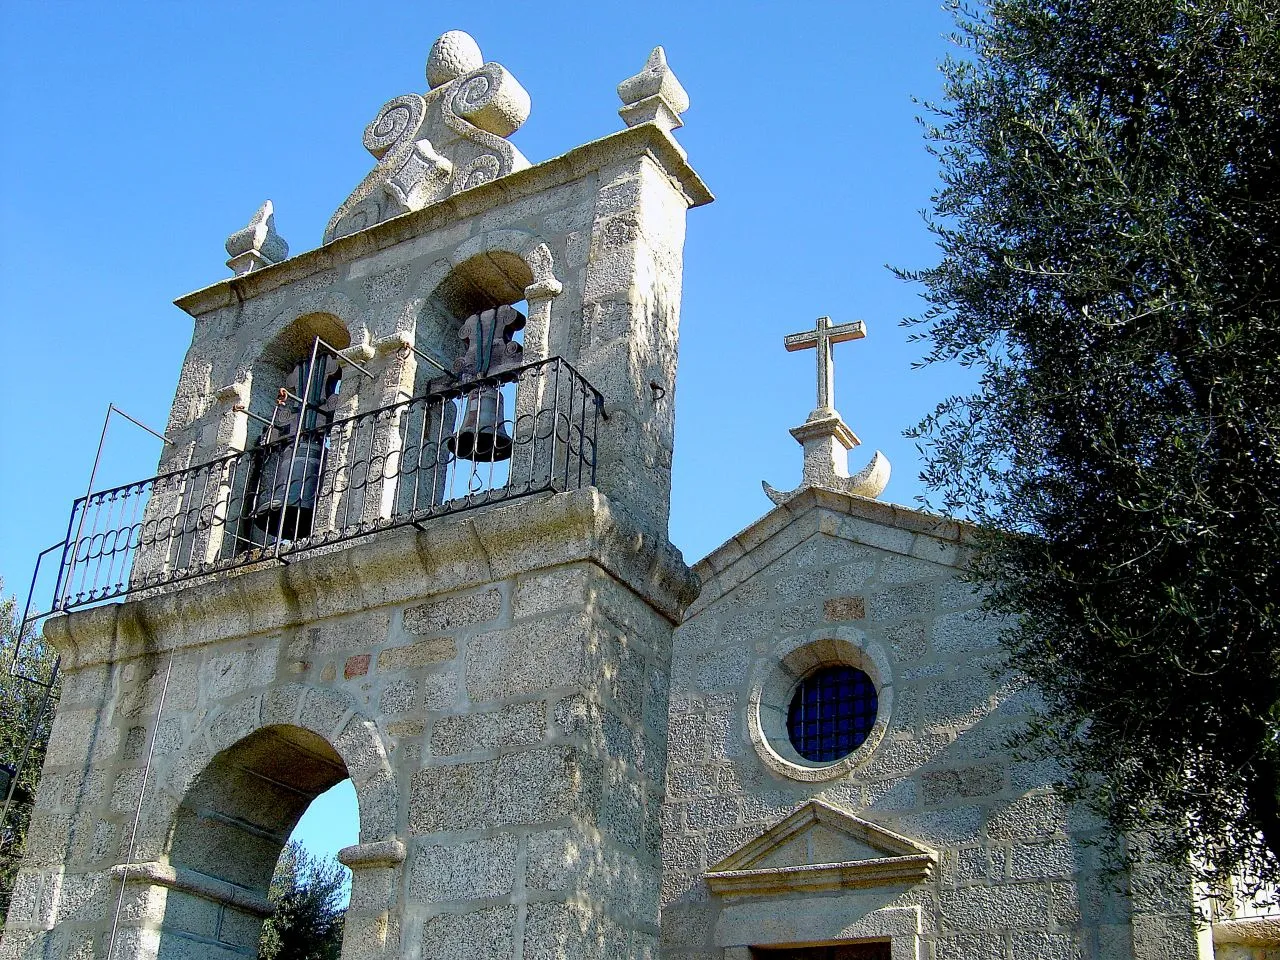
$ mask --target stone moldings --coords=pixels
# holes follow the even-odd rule
[[[379,162],[330,219],[323,238],[325,244],[401,214],[419,210],[437,201],[529,166],[528,162],[506,139],[527,120],[531,106],[528,93],[506,69],[496,63],[484,63],[474,39],[455,30],[437,40],[427,61],[428,94],[411,93],[388,100],[364,132],[363,144]]]
[[[937,852],[919,842],[893,832],[822,801],[812,800],[748,843],[719,861],[704,876],[711,891],[723,895],[757,895],[803,893],[895,884],[913,884],[930,878],[939,861]]]

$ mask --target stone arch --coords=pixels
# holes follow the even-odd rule
[[[361,843],[376,842],[395,835],[397,804],[394,773],[375,721],[357,710],[355,697],[344,691],[296,683],[275,687],[265,695],[252,693],[225,705],[204,724],[202,734],[192,741],[173,767],[173,775],[165,791],[171,805],[169,823],[198,777],[219,755],[261,730],[284,725],[298,728],[328,744],[344,766],[355,787],[359,805]]]
[[[292,829],[315,797],[349,777],[357,796],[361,843],[344,851],[344,859],[353,869],[353,902],[363,902],[368,884],[394,882],[404,847],[394,838],[399,796],[383,742],[374,722],[356,710],[354,697],[343,691],[292,683],[266,693],[247,694],[209,716],[201,731],[174,766],[165,793],[171,804],[170,835],[161,862],[139,865],[133,880],[167,888],[157,958],[183,957],[213,942],[236,952],[252,951],[268,908],[266,898],[272,872]]]
[[[331,307],[349,307],[349,303],[335,303],[330,301],[346,299],[330,296],[322,298],[305,298],[289,311],[279,316],[272,326],[277,332],[261,346],[255,355],[242,358],[241,378],[247,382],[249,411],[269,420],[276,394],[295,364],[309,356],[314,339],[318,336],[340,351],[352,344],[351,323]],[[322,300],[316,304],[306,303],[310,299]],[[314,305],[325,309],[311,309]]]
[[[488,230],[461,243],[448,257],[435,261],[420,277],[415,292],[419,302],[414,340],[420,348],[447,358],[454,354],[457,330],[466,317],[485,308],[528,301],[528,322],[525,335],[525,354],[529,362],[545,358],[551,302],[564,288],[554,272],[554,261],[548,245],[533,233],[511,229]]]

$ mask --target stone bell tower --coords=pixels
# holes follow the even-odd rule
[[[530,97],[507,69],[483,59],[473,39],[454,31],[436,41],[427,64],[427,90],[388,100],[363,134],[376,165],[330,219],[322,246],[290,257],[268,202],[227,244],[233,276],[177,301],[195,320],[156,477],[77,501],[46,633],[63,654],[65,687],[0,955],[7,957],[224,958],[254,956],[273,865],[309,800],[347,777],[355,783],[361,842],[341,852],[354,874],[342,957],[656,957],[671,630],[695,592],[690,572],[667,538],[684,211],[713,199],[671,134],[689,102],[660,49],[619,90],[625,129],[532,166],[506,138],[528,118]]]

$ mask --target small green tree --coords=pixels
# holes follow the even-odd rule
[[[259,960],[339,960],[344,926],[344,896],[347,879],[347,870],[335,860],[312,857],[297,841],[291,841],[282,852],[273,877],[269,896],[276,910],[265,922],[259,945]]]
[[[10,775],[20,767],[7,817],[0,829],[0,933],[7,915],[11,893],[20,862],[52,724],[57,692],[56,688],[46,696],[46,685],[52,680],[56,654],[40,636],[30,631],[22,639],[20,657],[15,665],[14,657],[19,647],[19,625],[15,620],[15,599],[8,597],[0,601],[0,764],[6,769],[0,775],[0,809],[10,786]],[[25,680],[24,675],[40,682]],[[4,584],[0,579],[0,595]]]
[[[929,363],[952,362],[975,368],[978,387],[944,402],[914,431],[928,462],[924,476],[937,505],[986,525],[976,576],[991,588],[991,607],[1013,619],[1006,640],[1011,664],[1039,685],[1045,706],[1030,728],[1031,741],[1062,762],[1065,786],[1124,831],[1157,827],[1158,855],[1173,863],[1193,856],[1224,871],[1280,880],[1280,265],[1280,9],[1274,0],[991,0],[986,10],[957,9],[959,55],[945,63],[945,98],[926,129],[942,171],[931,224],[942,253],[936,267],[902,274],[923,284],[929,310],[912,321]]]

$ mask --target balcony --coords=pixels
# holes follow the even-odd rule
[[[41,556],[61,555],[50,601],[33,600],[39,616],[160,589],[191,579],[261,563],[280,563],[380,531],[546,491],[563,492],[595,484],[597,422],[604,418],[602,396],[566,360],[556,357],[472,382],[461,383],[295,434],[291,440],[258,446],[178,471],[90,494],[74,502],[64,542]]]

